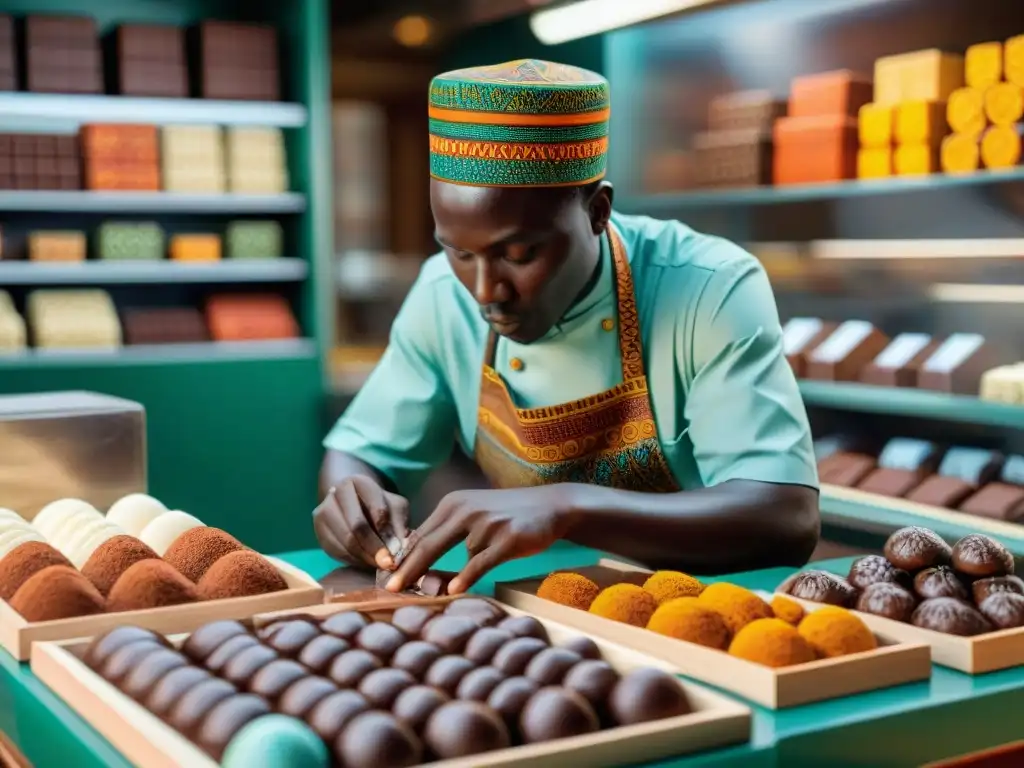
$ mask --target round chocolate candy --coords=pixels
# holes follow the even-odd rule
[[[410,673],[418,680],[422,680],[430,666],[443,655],[441,650],[433,644],[422,641],[412,641],[400,647],[395,653],[391,660],[391,666],[398,669],[402,669]]]
[[[939,597],[922,602],[913,613],[911,621],[915,626],[943,633],[964,636],[972,636],[992,631],[992,625],[978,610],[966,603],[955,598]]]
[[[442,760],[481,754],[511,746],[511,737],[503,720],[494,710],[476,701],[453,701],[443,705],[435,711],[428,721],[424,733],[424,739],[430,750]]]
[[[878,582],[865,588],[859,597],[856,604],[856,610],[902,622],[909,622],[917,603],[915,596],[895,583],[887,582]]]
[[[314,624],[305,620],[295,620],[287,622],[267,639],[267,644],[282,656],[296,658],[304,647],[321,633],[319,628]]]
[[[573,651],[557,647],[549,647],[540,652],[532,658],[524,671],[525,676],[535,681],[542,687],[560,684],[568,671],[583,659]]]
[[[83,658],[85,664],[95,670],[100,668],[113,653],[126,645],[142,640],[147,640],[163,644],[166,648],[171,646],[161,635],[144,628],[129,625],[117,627],[95,638],[87,648]]]
[[[414,638],[418,637],[427,623],[439,614],[439,610],[433,607],[417,605],[402,606],[394,612],[391,619],[391,624],[409,637]]]
[[[527,701],[520,715],[519,730],[525,743],[535,743],[595,732],[599,729],[599,719],[590,704],[579,694],[564,688],[556,687],[546,687],[539,690]]]
[[[506,612],[490,601],[482,598],[474,597],[461,597],[448,604],[444,611],[445,615],[466,616],[473,619],[481,626],[490,626],[496,624],[507,616]]]
[[[475,633],[470,639],[464,651],[464,656],[475,663],[480,664],[487,664],[492,660],[498,649],[515,637],[509,631],[492,627],[484,627]]]
[[[917,526],[909,526],[894,532],[885,543],[883,553],[887,560],[895,567],[911,573],[940,565],[949,565],[952,554],[951,547],[939,536],[929,529]]]
[[[290,620],[279,620],[257,629],[255,633],[258,639],[264,642],[268,640],[279,630],[287,624],[290,623]]]
[[[229,683],[214,676],[198,683],[183,694],[170,710],[166,718],[169,724],[187,737],[190,737],[207,713],[225,699],[236,696],[238,691]]]
[[[184,666],[170,671],[154,686],[144,701],[145,708],[158,717],[164,717],[184,694],[195,686],[212,678],[209,672],[199,666]]]
[[[402,645],[406,643],[408,639],[404,633],[396,627],[384,622],[374,622],[363,628],[355,638],[355,645],[374,654],[386,663]]]
[[[365,675],[374,670],[381,668],[383,664],[379,658],[368,651],[356,648],[345,652],[336,657],[329,668],[327,676],[341,688],[355,688]]]
[[[472,662],[462,656],[450,655],[439,658],[429,669],[424,679],[424,683],[438,688],[448,694],[453,695],[462,679],[466,675],[476,667]]]
[[[390,709],[400,693],[416,684],[416,679],[405,670],[392,668],[382,668],[369,673],[361,680],[358,690],[376,709]]]
[[[423,752],[422,743],[410,727],[389,714],[377,711],[370,711],[356,716],[335,740],[335,751],[338,761],[347,768],[379,768],[384,765],[393,768],[404,768],[420,764]]]
[[[209,623],[192,632],[181,648],[182,652],[194,662],[202,664],[216,650],[225,642],[236,636],[249,636],[249,631],[241,623],[231,620],[222,620]]]
[[[329,634],[321,634],[305,645],[298,655],[297,660],[317,674],[324,674],[336,657],[350,649],[350,644],[346,641]]]
[[[396,699],[392,708],[392,714],[397,718],[405,723],[418,733],[422,731],[434,711],[451,700],[445,693],[436,688],[423,685],[417,685],[405,689]]]
[[[1012,575],[998,577],[984,578],[973,582],[972,586],[973,600],[978,605],[993,593],[1008,592],[1024,595],[1024,582],[1019,577]]]
[[[190,665],[188,659],[178,651],[167,648],[163,648],[145,656],[121,681],[119,687],[124,694],[136,700],[143,700],[161,679],[172,670]]]
[[[426,624],[421,633],[421,639],[437,646],[444,652],[450,654],[461,653],[471,637],[479,628],[476,622],[471,618],[464,616],[450,616],[442,615],[433,619]]]
[[[279,658],[270,662],[261,668],[248,682],[248,692],[261,696],[269,701],[273,701],[277,699],[294,683],[311,675],[310,671],[298,662],[291,659],[283,659]]]
[[[534,637],[519,637],[506,643],[496,652],[490,664],[510,677],[521,675],[533,657],[549,647],[546,642]]]
[[[527,701],[539,690],[539,686],[533,681],[524,677],[511,677],[500,683],[489,696],[486,704],[500,714],[510,728],[517,728],[520,715]]]
[[[320,626],[321,630],[352,643],[359,632],[371,622],[366,616],[356,611],[347,611],[332,615],[323,621]]]
[[[988,596],[979,606],[979,611],[998,629],[1008,629],[1024,626],[1024,595],[1011,592],[995,592]]]
[[[584,659],[599,660],[603,658],[601,651],[597,644],[591,638],[584,636],[576,636],[558,646],[576,652]]]
[[[325,742],[333,742],[348,723],[358,715],[371,709],[370,705],[363,696],[355,691],[347,689],[334,692],[322,699],[311,709],[306,718],[309,725]]]
[[[158,641],[145,639],[124,645],[109,655],[99,670],[101,677],[116,686],[150,654],[160,650],[167,650],[167,645]]]
[[[963,600],[969,600],[967,588],[951,567],[945,566],[938,566],[921,570],[914,578],[914,589],[918,596],[924,600],[940,597],[948,597]]]
[[[503,673],[492,667],[479,667],[466,674],[460,682],[456,690],[456,697],[460,699],[485,702],[493,691],[506,677]]]
[[[251,694],[238,694],[222,700],[207,713],[197,730],[195,741],[205,751],[219,761],[228,744],[238,731],[247,724],[257,718],[272,713],[269,705],[261,697]]]
[[[800,599],[845,607],[851,606],[857,597],[857,591],[845,579],[825,571],[817,570],[810,570],[796,574],[781,585],[779,591],[784,592]]]
[[[546,630],[542,624],[533,616],[523,616],[510,616],[500,621],[497,626],[508,631],[517,637],[532,637],[548,643],[548,635]]]
[[[250,634],[232,636],[222,643],[206,658],[204,665],[209,671],[219,675],[230,660],[247,648],[260,644],[259,640]]]
[[[971,578],[986,578],[1013,574],[1015,568],[1014,557],[1004,546],[992,538],[981,534],[969,534],[958,541],[954,546],[952,552],[952,566],[959,572]]]
[[[258,644],[246,648],[228,662],[220,673],[223,678],[240,688],[245,688],[256,673],[271,662],[278,658],[277,652],[268,646]]]
[[[597,712],[601,711],[611,692],[619,681],[620,675],[604,660],[586,659],[571,668],[562,682],[563,687],[579,694],[585,698]]]
[[[304,719],[312,709],[324,699],[339,690],[337,686],[325,677],[309,676],[298,680],[286,689],[278,701],[277,711],[282,714]]]
[[[662,671],[650,668],[639,668],[625,675],[614,688],[609,699],[609,710],[616,723],[620,725],[634,724],[688,714],[692,709],[685,693],[677,679]]]
[[[884,557],[880,555],[867,555],[854,560],[847,577],[847,582],[856,589],[862,590],[875,583],[894,583],[905,588],[910,588],[910,577],[907,572],[894,566]]]

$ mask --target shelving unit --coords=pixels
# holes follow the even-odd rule
[[[229,259],[209,263],[125,261],[107,261],[91,260],[79,263],[35,263],[20,261],[0,262],[0,286],[28,285],[43,286],[76,285],[216,284],[220,283],[235,284],[299,282],[309,276],[309,264],[301,258],[280,258],[276,259]]]
[[[0,369],[33,367],[40,368],[66,367],[72,365],[87,367],[161,366],[184,363],[221,363],[243,361],[316,360],[317,348],[313,340],[297,339],[293,340],[237,342],[215,342],[191,344],[145,345],[128,346],[117,350],[35,349],[11,355],[0,355]]]
[[[304,212],[306,205],[305,196],[299,192],[273,195],[211,194],[193,194],[166,192],[35,191],[0,191],[0,212],[94,213],[115,216],[128,213],[151,213],[176,214],[180,213],[221,214],[289,214]]]

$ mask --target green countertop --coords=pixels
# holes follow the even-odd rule
[[[933,666],[932,680],[775,712],[754,706],[753,734],[749,744],[661,763],[682,768],[715,767],[842,768],[912,768],[924,763],[1019,740],[1021,731],[1013,712],[1024,710],[1024,667],[975,677]],[[0,651],[0,729],[7,733],[37,768],[89,768],[129,766],[126,760],[33,676],[27,667]],[[600,553],[561,543],[542,555],[505,564],[492,573],[475,591],[491,593],[495,581],[521,578],[557,569],[596,563]],[[793,569],[781,568],[746,573],[722,578],[754,589],[773,590]],[[284,554],[283,558],[318,578],[336,567],[322,552],[304,551]],[[453,570],[466,561],[465,550],[460,548],[449,553],[438,566]],[[814,564],[844,574],[851,558]]]

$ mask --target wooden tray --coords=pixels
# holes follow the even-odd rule
[[[323,603],[324,591],[318,582],[301,570],[279,559],[268,557],[288,584],[288,589],[263,595],[198,602],[179,606],[102,614],[43,622],[29,623],[5,601],[0,600],[0,645],[20,661],[29,660],[33,642],[91,637],[122,624],[133,624],[165,634],[187,632],[213,620],[249,618],[256,613]]]
[[[711,648],[661,635],[642,628],[611,620],[537,597],[535,593],[544,577],[497,584],[496,597],[504,603],[576,628],[595,638],[601,637],[666,661],[683,674],[730,691],[765,707],[777,709],[850,695],[930,678],[931,669],[929,649],[923,642],[905,639],[872,626],[880,646],[877,650],[777,669],[754,663]],[[601,588],[625,581],[639,582],[651,572],[610,560],[601,560],[598,565],[572,570],[593,579]]]
[[[696,712],[688,715],[534,745],[516,747],[467,758],[433,763],[437,768],[481,768],[485,766],[529,766],[533,768],[562,768],[568,765],[585,765],[599,768],[643,762],[745,742],[750,738],[751,714],[747,707],[725,696],[692,683],[679,680]],[[80,660],[88,644],[85,640],[38,643],[32,647],[31,670],[138,768],[214,768],[214,761],[188,740],[87,668]],[[365,607],[368,614],[380,618],[409,602],[400,600],[387,605],[383,603],[323,604],[304,610],[288,610],[252,617],[257,627],[286,616],[326,616],[339,611]],[[627,648],[599,639],[595,639],[608,662],[621,672],[642,666],[671,670],[668,665]],[[554,643],[577,635],[576,631],[541,618]],[[437,598],[433,602],[442,603],[458,598]],[[170,638],[180,645],[186,635]],[[509,613],[516,616],[523,612],[512,609]]]

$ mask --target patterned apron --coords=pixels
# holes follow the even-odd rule
[[[492,330],[487,343],[481,386],[475,453],[476,462],[495,489],[572,482],[648,492],[672,492],[680,490],[661,450],[646,381],[634,287],[629,263],[621,238],[609,227],[616,287],[622,383],[608,390],[575,401],[533,409],[517,409],[502,378],[494,368],[497,337]]]

